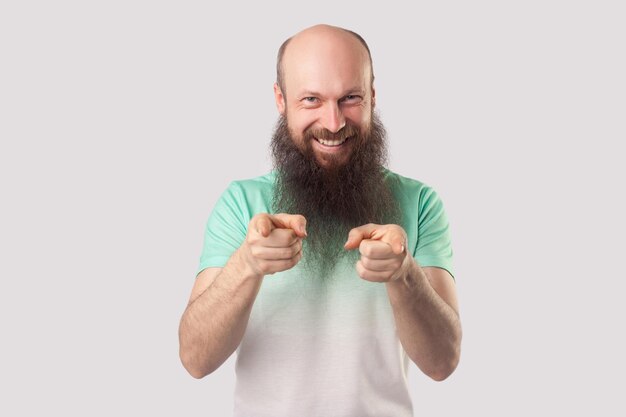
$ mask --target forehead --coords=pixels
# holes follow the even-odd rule
[[[371,71],[368,54],[364,46],[352,34],[332,32],[332,33],[311,34],[294,38],[287,46],[283,59],[283,66],[286,89],[296,94],[300,91],[317,91],[332,94],[341,94],[346,90],[358,88],[365,91],[370,84]]]

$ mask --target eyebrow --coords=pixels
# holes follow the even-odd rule
[[[357,94],[361,95],[365,95],[366,91],[361,88],[357,87],[346,90],[342,95],[342,97],[349,95]],[[301,93],[298,96],[302,98],[304,97],[308,97],[312,96],[319,97],[323,95],[318,92],[310,90],[306,90]]]

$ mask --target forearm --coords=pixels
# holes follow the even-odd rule
[[[424,271],[410,256],[406,261],[410,263],[403,274],[399,279],[386,283],[387,290],[393,310],[399,338],[408,355],[424,373],[436,380],[443,380],[452,373],[458,364],[460,353],[461,336],[462,332],[458,313],[440,297],[430,284],[429,280]]]
[[[262,282],[262,277],[257,276],[247,265],[241,255],[241,249],[234,253],[215,280],[204,292],[189,304],[182,317],[179,331],[181,359],[186,369],[196,378],[200,378],[214,371],[231,355],[240,343],[245,331],[253,304]]]

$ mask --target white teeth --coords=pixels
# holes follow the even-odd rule
[[[338,146],[345,142],[347,138],[345,138],[341,140],[331,141],[333,140],[317,139],[317,140],[324,145],[329,146]]]

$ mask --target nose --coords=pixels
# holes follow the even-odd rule
[[[324,110],[320,121],[321,121],[322,126],[333,133],[336,133],[344,127],[346,123],[345,118],[340,107],[339,107],[338,103],[328,103]]]

